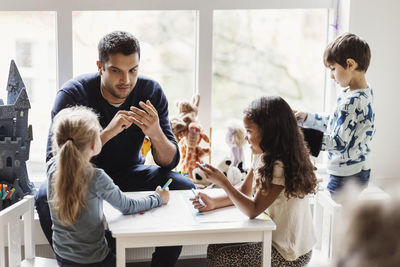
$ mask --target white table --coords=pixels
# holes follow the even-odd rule
[[[228,243],[243,242],[263,242],[263,267],[269,267],[271,263],[271,250],[272,232],[276,227],[273,221],[263,214],[254,219],[250,219],[240,212],[237,208],[233,206],[199,214],[192,206],[189,198],[194,195],[190,190],[170,191],[170,200],[168,204],[161,207],[144,212],[145,214],[123,215],[106,202],[104,202],[104,214],[113,237],[116,239],[116,249],[117,267],[124,267],[126,262],[125,253],[125,248],[164,246]],[[148,194],[152,192],[132,192],[126,194],[131,197],[137,198]],[[214,189],[209,189],[209,194],[220,193],[222,190]]]

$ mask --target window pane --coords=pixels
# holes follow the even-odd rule
[[[167,96],[169,103],[170,116],[178,112],[173,104],[179,99],[188,99],[193,95],[195,80],[195,23],[196,15],[195,11],[104,11],[96,12],[86,11],[84,12],[73,12],[73,57],[74,75],[93,72],[97,71],[96,62],[98,58],[97,46],[99,41],[105,34],[117,30],[122,30],[130,32],[139,40],[141,48],[141,60],[139,73],[159,82]]]
[[[322,61],[323,52],[326,44],[327,28],[327,9],[301,10],[289,10],[250,10],[218,11],[214,12],[213,53],[213,73],[212,112],[213,144],[225,144],[225,135],[227,128],[223,126],[229,118],[242,119],[242,111],[249,105],[251,101],[261,96],[278,95],[284,98],[294,109],[312,111],[321,111],[323,107],[324,77],[324,67]],[[213,161],[218,162],[224,157],[229,155],[229,147],[223,146],[213,147]],[[246,162],[251,161],[248,156]],[[247,150],[246,155],[251,155]]]
[[[45,179],[45,155],[48,131],[50,122],[50,112],[56,91],[55,83],[56,79],[55,40],[55,12],[35,12],[0,12],[0,25],[10,25],[6,27],[0,27],[0,35],[3,39],[0,43],[0,51],[2,51],[2,55],[0,63],[0,96],[6,104],[7,95],[6,88],[8,78],[9,68],[11,59],[14,59],[24,82],[26,87],[31,106],[29,113],[29,124],[31,124],[33,129],[33,141],[31,142],[30,155],[27,165],[30,179],[33,182],[38,182]]]

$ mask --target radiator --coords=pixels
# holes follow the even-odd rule
[[[151,260],[151,256],[155,248],[132,248],[126,250],[126,258],[127,262],[138,262],[149,261]],[[182,252],[179,258],[205,258],[207,250],[207,245],[190,245],[188,246],[183,246]],[[36,256],[51,258],[54,258],[54,255],[50,245],[46,244],[47,245],[36,245]]]

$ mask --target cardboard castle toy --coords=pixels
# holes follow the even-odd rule
[[[6,105],[0,98],[0,183],[2,187],[2,195],[0,202],[9,199],[8,205],[17,201],[25,195],[33,192],[33,185],[29,180],[26,166],[26,162],[29,158],[30,144],[32,140],[32,126],[28,124],[28,111],[31,107],[25,87],[16,65],[12,59],[10,66],[7,88],[8,93]],[[14,188],[13,192],[9,194],[9,197],[5,196],[4,184],[9,191]],[[1,203],[3,207],[4,209],[4,203]]]

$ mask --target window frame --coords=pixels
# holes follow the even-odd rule
[[[274,0],[270,1],[260,0],[238,1],[227,0],[211,1],[187,0],[149,0],[145,1],[139,0],[117,0],[113,1],[93,0],[87,0],[83,1],[75,0],[68,1],[38,0],[34,1],[28,0],[2,0],[0,3],[0,11],[52,11],[56,12],[56,51],[57,67],[56,74],[58,87],[73,77],[73,30],[72,15],[73,11],[96,11],[119,10],[195,10],[197,17],[196,33],[195,84],[194,92],[198,92],[201,96],[200,108],[202,112],[199,115],[199,119],[202,123],[205,130],[209,130],[211,123],[211,111],[212,81],[213,77],[212,68],[212,57],[213,53],[212,49],[213,37],[213,11],[218,10],[247,9],[290,9],[299,8],[303,9],[326,8],[330,14],[328,17],[332,18],[333,11],[335,8],[335,0],[305,0],[301,1],[291,0]],[[326,95],[330,96],[333,92],[333,89],[330,83],[325,82],[324,107],[332,105],[332,100],[327,99]],[[332,39],[328,35],[327,40]]]
[[[142,11],[149,10],[192,10],[196,11],[195,54],[195,72],[193,93],[197,93],[201,95],[199,119],[205,132],[210,132],[212,115],[213,63],[213,22],[214,11],[221,10],[236,10],[241,9],[245,10],[276,9],[313,9],[322,8],[328,11],[326,43],[333,40],[340,31],[331,26],[339,22],[346,23],[345,18],[339,18],[339,13],[343,13],[345,8],[341,6],[339,0],[304,0],[300,1],[294,0],[250,0],[246,1],[232,0],[205,1],[195,0],[118,0],[111,1],[99,0],[87,0],[83,1],[75,0],[65,1],[43,0],[0,0],[0,12],[25,11],[51,11],[56,13],[56,44],[56,90],[73,77],[73,11],[119,11],[138,10]],[[334,82],[330,78],[330,71],[325,69],[325,75],[323,99],[323,111],[327,112],[335,105],[336,95],[336,88]]]

